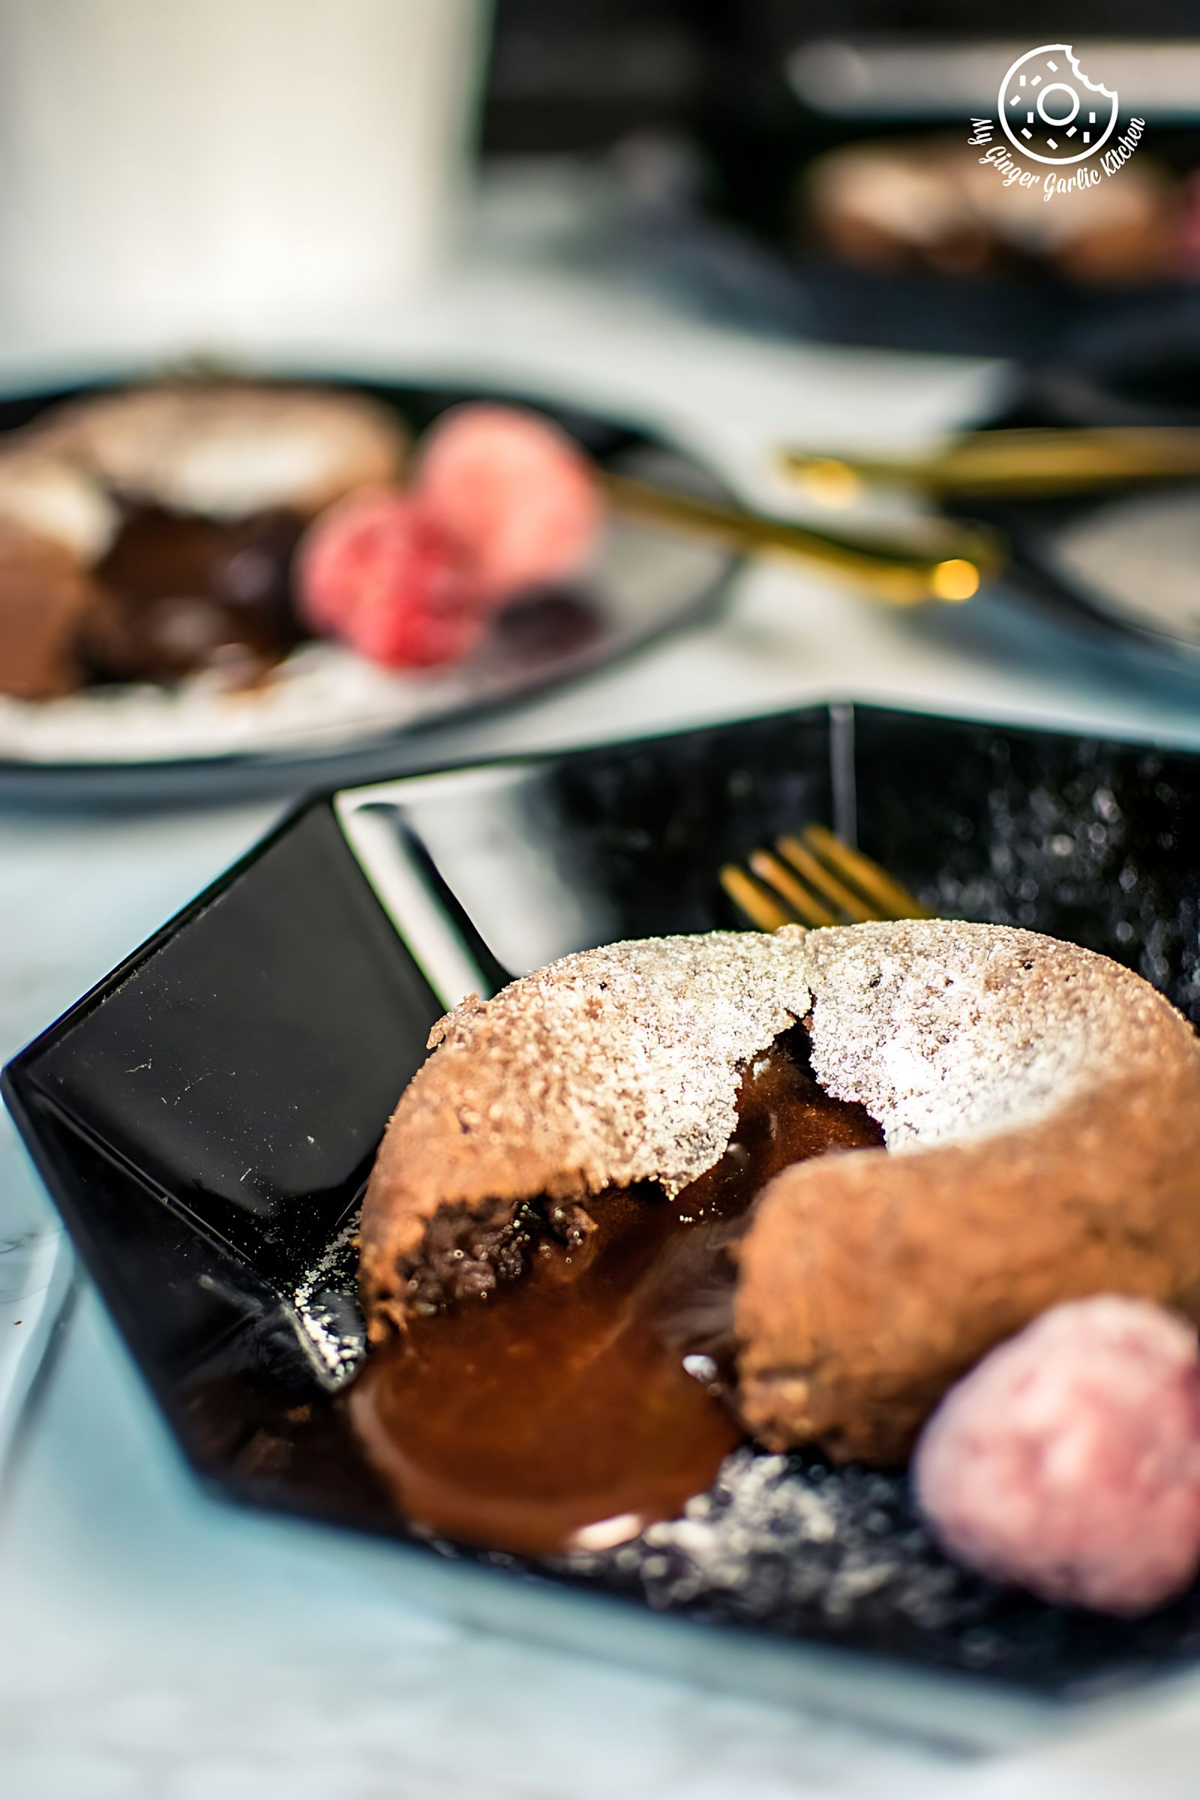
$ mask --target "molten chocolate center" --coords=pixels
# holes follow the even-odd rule
[[[97,673],[113,679],[167,682],[203,668],[263,668],[285,654],[302,635],[291,608],[290,562],[304,523],[297,515],[283,510],[265,511],[224,522],[141,505],[129,512],[117,537],[96,572],[107,602],[91,621],[87,637],[87,655]]]
[[[721,1398],[732,1345],[732,1263],[727,1253],[754,1198],[779,1169],[827,1150],[881,1144],[883,1133],[863,1108],[825,1095],[806,1066],[804,1033],[795,1031],[752,1064],[742,1079],[737,1130],[719,1164],[669,1201],[652,1185],[603,1194],[589,1207],[595,1228],[569,1245],[536,1236],[520,1278],[431,1317],[413,1319],[407,1335],[372,1355],[349,1395],[350,1415],[368,1454],[408,1518],[447,1537],[495,1549],[540,1554],[613,1545],[680,1511],[688,1499],[710,1487],[721,1461],[742,1436]],[[528,1230],[537,1232],[538,1214],[527,1211]]]

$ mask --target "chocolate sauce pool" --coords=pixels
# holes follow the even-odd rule
[[[410,1325],[408,1335],[373,1353],[346,1398],[353,1424],[370,1458],[408,1519],[447,1538],[528,1555],[599,1549],[632,1538],[653,1522],[675,1517],[689,1499],[709,1488],[723,1459],[743,1436],[722,1398],[731,1345],[733,1265],[727,1252],[754,1197],[780,1168],[823,1152],[882,1143],[882,1132],[862,1107],[831,1099],[811,1077],[799,1031],[755,1061],[742,1079],[737,1130],[719,1164],[670,1201],[651,1185],[601,1195],[590,1208],[597,1228],[579,1245],[538,1239],[521,1278]]]

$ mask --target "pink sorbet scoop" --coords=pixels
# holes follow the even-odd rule
[[[461,547],[409,496],[394,490],[364,490],[334,504],[313,522],[301,543],[296,563],[300,613],[317,633],[343,641],[363,655],[390,668],[435,668],[461,661],[484,635],[485,609]]]
[[[948,1394],[925,1428],[914,1458],[913,1475],[919,1503],[949,1555],[993,1577],[1014,1582],[1049,1600],[1126,1616],[1146,1611],[1189,1586],[1200,1563],[1200,1370],[1195,1329],[1181,1318],[1141,1299],[1101,1296],[1055,1307],[989,1355]]]
[[[524,589],[571,578],[581,573],[595,550],[602,521],[602,507],[595,475],[586,457],[566,434],[544,418],[517,408],[479,403],[452,408],[426,433],[419,457],[416,491],[428,514],[469,551],[476,580],[495,605]]]

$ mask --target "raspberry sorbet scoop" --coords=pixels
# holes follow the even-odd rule
[[[599,534],[602,509],[595,476],[585,456],[565,433],[537,415],[503,405],[469,404],[451,410],[425,435],[415,488],[424,505],[446,531],[469,551],[478,582],[496,604],[523,589],[566,580],[580,573],[592,556]]]
[[[477,583],[462,548],[416,500],[398,491],[380,490],[352,496],[320,515],[301,542],[297,563],[300,609],[310,626],[323,635],[337,638],[373,661],[395,668],[439,666],[461,660],[474,646],[484,631],[485,615]]]
[[[1142,1299],[1102,1296],[1055,1307],[987,1357],[949,1393],[925,1429],[915,1454],[914,1479],[920,1504],[949,1554],[986,1574],[1020,1584],[1048,1601],[1130,1616],[1163,1602],[1190,1584],[1200,1563],[1200,1366],[1195,1329],[1180,1318]]]

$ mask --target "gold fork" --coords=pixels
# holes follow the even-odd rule
[[[918,456],[851,455],[786,448],[779,454],[783,469],[826,505],[846,506],[870,483],[894,484],[939,496],[1038,495],[1092,490],[1144,481],[1195,480],[1200,474],[1200,430],[1192,426],[1163,427],[1019,428],[964,433],[950,443]]]
[[[755,849],[747,858],[748,870],[734,863],[724,865],[719,874],[724,891],[756,928],[772,932],[789,923],[813,927],[933,916],[906,887],[870,858],[847,845],[826,827],[811,823],[799,835],[783,834],[775,840],[773,850]]]

